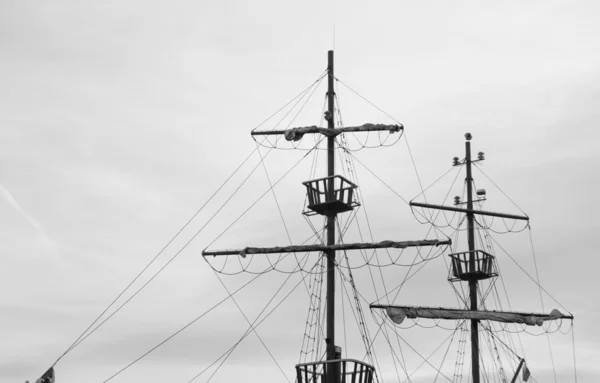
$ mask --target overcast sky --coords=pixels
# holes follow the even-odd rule
[[[315,80],[326,67],[327,50],[336,47],[336,76],[402,123],[424,187],[448,170],[453,156],[463,156],[464,132],[472,132],[474,152],[486,151],[485,173],[531,218],[532,235],[541,281],[547,291],[576,316],[576,351],[580,383],[600,380],[599,304],[595,237],[600,229],[596,197],[600,174],[598,122],[600,97],[600,5],[594,1],[503,1],[494,3],[430,1],[411,2],[233,1],[5,1],[0,1],[0,201],[0,382],[22,382],[38,378],[197,210],[256,146],[249,131]],[[140,296],[56,365],[58,382],[102,382],[228,294],[199,253],[270,184],[260,167],[234,202]],[[248,324],[231,301],[112,381],[133,382],[188,381],[237,341]],[[377,239],[422,239],[429,228],[416,221],[405,204],[362,168],[361,185]],[[259,331],[290,380],[299,355],[308,299],[301,285],[292,302],[274,313]],[[273,198],[266,198],[216,243],[214,247],[289,244]],[[390,149],[358,151],[355,155],[406,199],[413,199],[420,190],[404,138]],[[214,381],[250,380],[283,381],[283,377],[256,337],[250,336],[232,355]],[[302,217],[302,183],[311,175],[309,158],[275,190],[294,242],[301,242],[313,233]],[[426,279],[415,282],[413,293],[403,297],[407,303],[440,306],[455,304],[440,262]],[[515,309],[541,311],[538,288],[497,252]],[[346,126],[371,122],[394,123],[343,86],[337,89]],[[286,275],[270,273],[237,300],[251,319],[257,315]],[[572,334],[550,336],[560,381],[573,382]],[[266,165],[272,181],[280,178],[305,152],[281,151],[271,153]],[[507,249],[535,276],[528,231],[508,242]],[[486,178],[476,173],[477,186],[487,188],[490,209],[519,211]],[[172,256],[225,200],[227,192],[208,209],[167,255]],[[297,119],[299,125],[319,124],[324,88],[319,88],[316,103]],[[249,279],[226,276],[222,281],[233,290]],[[539,381],[551,380],[549,365],[537,366]],[[548,354],[544,336],[530,354]],[[445,192],[453,179],[446,179],[432,194]],[[431,352],[434,343],[423,342],[423,353]],[[416,377],[431,381],[432,369]],[[239,184],[252,165],[232,182]],[[556,307],[545,295],[545,309]]]

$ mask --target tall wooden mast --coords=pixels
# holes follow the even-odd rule
[[[327,75],[328,79],[327,98],[328,106],[325,116],[327,128],[313,126],[305,127],[298,127],[282,130],[253,131],[252,136],[283,135],[287,141],[298,141],[306,134],[319,134],[327,137],[327,177],[302,182],[307,191],[307,204],[303,215],[310,216],[317,214],[326,217],[326,244],[310,245],[295,245],[280,247],[249,247],[233,250],[203,250],[203,256],[225,256],[238,255],[245,258],[248,254],[261,254],[311,252],[321,252],[327,259],[326,306],[326,360],[296,364],[297,383],[312,383],[320,380],[329,383],[352,382],[373,383],[376,369],[371,365],[354,359],[341,359],[341,348],[335,346],[335,291],[336,251],[429,246],[450,245],[451,240],[386,241],[374,243],[352,243],[336,244],[336,218],[338,214],[351,211],[360,205],[355,196],[355,190],[358,186],[341,176],[335,174],[335,152],[336,136],[348,132],[375,132],[387,131],[391,134],[404,130],[402,125],[373,124],[369,123],[358,126],[335,128],[334,53],[331,49],[328,53]]]
[[[326,332],[327,336],[326,342],[327,348],[327,360],[332,360],[336,359],[335,352],[335,274],[336,254],[335,250],[329,250],[326,252],[327,260],[327,328]],[[335,129],[334,104],[335,97],[334,90],[334,53],[331,49],[328,53],[328,88],[327,92],[328,106],[328,129]],[[329,178],[328,183],[328,191],[327,200],[331,201],[334,200],[334,188],[335,162],[335,137],[327,137],[327,173]],[[331,246],[335,244],[335,222],[337,213],[331,211],[327,216],[327,245]],[[336,374],[328,374],[328,383],[338,383],[340,377]]]

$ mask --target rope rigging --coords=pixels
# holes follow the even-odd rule
[[[122,304],[102,321],[100,321],[105,315],[134,284],[157,260],[185,230],[223,188],[239,171],[257,151],[257,147],[244,159],[207,200],[184,224],[176,233],[131,281],[125,287],[91,323],[67,348],[56,360],[52,365],[53,368],[59,361],[101,327],[134,298],[159,274],[179,255],[216,215],[220,211],[219,209],[200,230],[178,251],[175,254],[166,264],[150,277],[150,279],[137,290]],[[322,80],[326,74],[324,72],[315,82],[301,92],[277,111],[253,129],[254,130],[258,129],[274,116],[293,102],[297,100],[302,99],[307,92],[314,87],[314,85]],[[242,184],[247,180],[256,168],[251,173]],[[240,189],[238,187],[234,194]],[[222,207],[230,200],[228,199]]]
[[[424,365],[436,370],[434,382],[441,377],[451,382],[462,381],[469,330],[465,319],[459,320],[454,328],[445,327],[441,319],[425,324],[417,319],[409,326],[394,324],[382,312],[371,310],[372,321],[378,328],[372,337],[362,305],[370,301],[357,289],[353,269],[368,269],[375,302],[395,303],[405,284],[431,262],[441,257],[449,247],[430,248],[424,251],[418,246],[411,262],[409,251],[405,249],[385,251],[359,249],[360,258],[351,262],[345,249],[334,265],[340,280],[345,353],[348,348],[344,296],[355,321],[365,350],[365,358],[382,372],[374,346],[380,332],[390,349],[397,380],[402,382],[400,370],[409,382]],[[268,256],[248,254],[233,261],[226,257],[222,263],[204,258],[227,293],[225,298],[109,377],[103,383],[110,381],[168,342],[222,304],[231,299],[243,317],[248,327],[238,340],[215,360],[193,377],[189,383],[213,369],[207,381],[212,380],[245,338],[254,333],[286,380],[291,381],[256,329],[303,283],[309,300],[299,360],[303,362],[323,359],[325,316],[327,305],[323,289],[326,256],[320,256],[313,263],[308,252],[279,255],[274,261]],[[234,226],[268,194],[272,196],[289,243],[293,240],[274,188],[311,154],[310,179],[315,176],[322,144],[327,136],[319,134],[313,137],[313,143],[304,138],[280,144],[282,134],[272,139],[267,135],[255,140],[255,148],[183,226],[54,363],[53,366],[96,331],[132,300],[150,283],[203,231],[241,189],[259,167],[263,168],[269,187],[208,244],[209,248]],[[365,139],[361,141],[355,132],[343,132],[333,139],[344,176],[354,183],[359,184],[356,161],[406,205],[421,196],[427,201],[426,192],[452,173],[454,166],[424,189],[406,134],[402,128],[394,141],[390,136],[393,132],[367,131]],[[543,291],[564,309],[541,285],[530,226],[517,227],[516,219],[510,226],[504,218],[482,216],[475,220],[477,241],[490,255],[495,256],[495,244],[538,286],[542,310],[544,306]],[[506,382],[520,357],[510,334],[517,334],[523,355],[520,333],[547,335],[555,381],[556,375],[549,334],[562,330],[562,319],[554,330],[551,323],[538,327],[540,333],[534,333],[525,325],[495,323],[483,324],[483,345],[492,357],[481,359],[484,381]],[[394,146],[403,136],[421,192],[409,202],[380,177],[356,157],[355,153],[363,149]],[[107,316],[109,311],[190,224],[256,153],[259,159],[256,164],[224,202],[172,257],[123,303]],[[285,280],[252,322],[234,298],[235,294],[260,277],[271,272],[288,274]],[[411,212],[418,222],[429,225],[426,236],[452,238],[451,251],[457,252],[461,232],[466,231],[466,217],[457,211],[450,213],[441,210],[436,213],[411,207]],[[499,245],[491,234],[517,233],[529,229],[536,279],[530,275]],[[291,128],[327,75],[327,70],[312,84],[255,128],[252,133],[288,108],[269,130],[274,131],[285,125],[286,132]],[[335,220],[338,236],[336,242],[342,244],[351,227],[356,229],[362,242],[366,236],[375,241],[363,194],[359,187],[355,196],[359,206],[351,213]],[[427,328],[436,327],[449,332],[448,336],[426,357],[398,333],[414,327]],[[272,182],[265,160],[273,149],[307,151],[280,178]],[[480,308],[487,310],[487,302],[491,302],[490,308],[503,306],[496,278],[479,285]],[[312,233],[302,244],[325,244],[326,219],[304,217]],[[237,275],[242,273],[253,274],[253,279],[231,293],[220,275]],[[393,266],[406,268],[401,282],[390,289],[382,271]],[[403,350],[407,347],[422,359],[421,363],[409,373]],[[452,284],[458,305],[468,308],[468,294],[461,285]],[[298,273],[302,276],[285,296],[271,307],[288,282]],[[447,375],[445,365],[452,346],[457,347],[451,378]],[[341,84],[401,126],[399,122],[337,78],[334,85]],[[337,129],[344,128],[339,97],[335,91]],[[452,183],[442,202],[446,202],[460,174],[458,167]],[[520,208],[476,165],[477,169],[522,212]],[[318,127],[323,127],[327,98],[325,98]],[[506,303],[510,306],[504,280],[500,277]],[[431,360],[445,346],[440,363]],[[483,201],[477,201],[475,209],[482,211]],[[574,325],[570,320],[571,327],[565,333],[571,332],[574,341]],[[443,256],[449,276],[452,267]],[[460,193],[464,202],[467,182]],[[573,361],[576,381],[575,352],[573,348]],[[383,381],[383,377],[376,373],[374,379]],[[495,225],[504,225],[504,230],[498,230]],[[396,336],[397,347],[391,339]],[[376,138],[378,145],[370,143]],[[264,154],[260,148],[268,148]]]

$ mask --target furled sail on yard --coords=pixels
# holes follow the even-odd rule
[[[389,131],[390,133],[399,132],[403,127],[399,125],[372,124],[368,123],[355,127],[347,127],[335,129],[322,128],[315,126],[294,128],[286,130],[284,134],[285,139],[289,141],[298,141],[307,133],[319,133],[329,137],[334,137],[340,134],[348,132],[358,132],[381,131]]]
[[[547,321],[562,319],[572,319],[572,316],[562,314],[559,310],[555,309],[548,314],[541,314],[514,312],[467,310],[443,308],[417,307],[407,307],[391,306],[386,308],[387,315],[391,320],[397,324],[401,324],[405,318],[415,319],[420,318],[436,319],[455,320],[467,319],[474,320],[489,320],[499,322],[524,324],[532,326],[536,325],[540,326]]]

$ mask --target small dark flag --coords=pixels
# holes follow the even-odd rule
[[[37,380],[36,379],[36,383],[55,383],[55,375],[53,367],[52,367],[47,371]]]
[[[523,370],[523,380],[526,381],[528,380],[531,374],[530,373],[530,372],[526,365]]]

